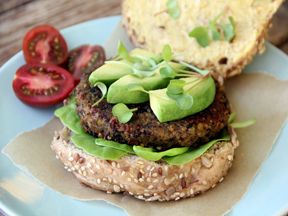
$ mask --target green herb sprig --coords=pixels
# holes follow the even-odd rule
[[[166,4],[166,7],[167,9],[161,11],[153,15],[156,16],[164,12],[168,12],[168,13],[171,17],[175,19],[179,17],[180,15],[180,9],[179,9],[177,0],[168,0]]]
[[[101,82],[96,82],[98,83],[95,83],[94,87],[98,87],[100,90],[102,94],[102,96],[97,102],[92,105],[92,107],[93,107],[99,104],[105,97],[107,93],[107,88],[105,84]]]
[[[129,84],[127,87],[128,91],[141,91],[145,93],[150,94],[163,99],[165,100],[169,100],[169,99],[156,94],[149,91],[146,91],[141,85],[137,84]]]
[[[188,33],[190,37],[194,37],[200,46],[204,48],[208,46],[210,43],[209,30],[211,31],[213,40],[218,42],[221,38],[220,31],[219,33],[218,27],[220,27],[224,30],[224,34],[225,40],[229,42],[234,38],[235,34],[235,23],[233,17],[229,16],[229,22],[230,23],[221,25],[216,23],[219,18],[223,13],[222,11],[216,18],[211,21],[210,19],[209,21],[209,25],[205,27],[197,27]]]
[[[115,117],[116,115],[121,123],[126,123],[132,118],[133,114],[134,111],[138,110],[138,108],[130,109],[124,104],[123,103],[119,103],[117,104],[112,108],[112,112]]]

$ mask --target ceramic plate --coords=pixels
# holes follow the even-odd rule
[[[8,215],[23,215],[28,216],[39,215],[43,216],[50,215],[59,215],[63,216],[68,215],[118,215],[122,216],[127,215],[122,209],[111,205],[103,201],[80,201],[69,198],[59,194],[45,187],[28,177],[19,169],[13,165],[9,158],[0,153],[0,206]],[[287,123],[280,133],[278,138],[270,154],[266,160],[243,198],[227,215],[231,216],[256,215],[278,215],[288,212],[288,168],[287,170],[288,159],[287,155],[288,149],[286,142],[288,139],[288,126]],[[30,107],[20,102],[15,96],[12,89],[12,81],[16,70],[25,63],[22,52],[19,52],[5,64],[0,69],[0,90],[0,150],[14,137],[18,134],[41,126],[52,118],[54,110],[58,107],[43,109]],[[103,44],[114,28],[120,20],[120,16],[116,16],[89,21],[67,28],[61,31],[68,44],[68,50],[83,44]],[[281,79],[288,79],[288,57],[279,50],[270,44],[266,44],[267,50],[260,56],[256,56],[251,64],[245,68],[246,71],[265,71],[276,76]]]

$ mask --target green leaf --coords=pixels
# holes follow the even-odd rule
[[[151,58],[149,58],[148,61],[152,67],[158,66],[157,65],[157,63],[155,59]]]
[[[180,16],[180,10],[178,6],[177,0],[168,0],[167,4],[166,5],[166,6],[168,10],[168,12],[171,17],[176,19],[177,18]]]
[[[226,24],[222,25],[222,26],[224,30],[224,34],[226,41],[230,42],[233,39],[235,35],[235,25],[233,17],[230,16],[229,19],[230,23],[228,24]]]
[[[247,127],[255,123],[257,119],[255,118],[251,119],[247,121],[241,122],[236,122],[229,124],[235,128],[242,128]]]
[[[120,103],[116,104],[112,109],[112,112],[115,117],[116,115],[121,123],[126,123],[131,119],[133,115],[133,111],[136,111],[137,109],[138,108],[133,109],[129,109],[126,105],[122,103]]]
[[[213,39],[216,41],[219,41],[220,39],[220,34],[216,26],[215,27],[215,23],[211,21],[209,21],[209,29],[211,30]]]
[[[235,118],[236,114],[235,112],[232,112],[229,117],[228,122],[229,125],[233,120]]]
[[[141,85],[137,84],[129,84],[127,87],[128,91],[139,91],[146,92],[147,93],[143,87]]]
[[[144,65],[141,63],[137,62],[133,64],[132,68],[134,75],[138,76],[140,78],[153,76],[155,74],[155,70],[154,69]]]
[[[163,79],[168,78],[175,78],[176,74],[172,68],[171,66],[170,66],[165,62],[166,63],[166,67],[164,67],[160,68],[159,73],[160,71],[160,74]]]
[[[206,144],[202,145],[199,147],[195,149],[192,149],[180,155],[174,156],[164,156],[163,159],[168,163],[172,165],[181,165],[189,162],[199,157],[203,154],[214,144],[219,141],[228,141],[231,139],[229,133],[228,135],[227,129],[222,130],[222,134],[221,138],[214,140],[211,141]]]
[[[172,94],[167,91],[166,94],[170,98],[175,100],[177,105],[180,109],[185,110],[190,109],[192,106],[194,101],[192,96],[189,94],[188,93],[184,94]]]
[[[125,144],[121,144],[113,141],[107,140],[100,138],[96,138],[95,141],[96,144],[102,146],[109,147],[115,149],[121,150],[126,152],[129,153],[135,154],[134,149],[133,151],[133,146],[132,146]]]
[[[80,119],[78,115],[75,110],[76,106],[76,104],[74,98],[71,97],[70,102],[70,104],[59,108],[56,111],[55,109],[54,115],[60,118],[61,122],[70,129],[74,132],[80,134],[85,133],[81,125],[80,124]]]
[[[162,57],[164,61],[168,63],[168,62],[172,60],[172,57],[174,53],[171,52],[171,47],[167,44],[163,47],[162,52]]]
[[[115,149],[110,147],[102,146],[100,146],[95,143],[95,139],[92,135],[86,134],[75,134],[70,138],[77,147],[82,149],[89,154],[93,156],[108,160],[115,160],[126,154],[127,154],[127,152],[122,150]]]
[[[183,91],[183,87],[184,87],[186,82],[183,80],[175,79],[177,80],[170,80],[170,82],[168,86],[167,87],[167,91],[171,94],[179,94],[183,93],[184,89]]]
[[[102,96],[97,102],[92,105],[92,107],[93,107],[99,104],[105,97],[107,93],[107,88],[105,84],[101,82],[96,82],[98,83],[95,83],[94,87],[97,87],[101,90]]]
[[[196,38],[197,41],[200,46],[204,48],[208,46],[210,44],[210,40],[208,30],[206,27],[197,27],[193,29],[189,34],[190,37],[192,37]]]
[[[203,75],[204,76],[205,76],[211,72],[208,70],[203,70],[199,69],[196,67],[192,65],[186,63],[182,61],[179,62],[179,63],[197,72]]]
[[[139,146],[135,146],[134,144],[133,149],[134,151],[137,155],[146,160],[153,161],[157,161],[161,159],[162,157],[167,156],[174,156],[182,154],[187,151],[188,151],[189,147],[175,148],[160,152],[156,152],[156,150],[151,148],[146,148]]]
[[[117,55],[128,61],[132,63],[138,62],[142,62],[142,60],[138,58],[131,57],[128,52],[126,48],[124,46],[121,40],[119,40],[118,47],[118,51]]]

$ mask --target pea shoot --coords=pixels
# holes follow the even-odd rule
[[[204,48],[208,46],[210,43],[209,29],[211,31],[213,40],[218,42],[221,38],[220,31],[219,33],[219,28],[222,28],[224,31],[224,36],[226,41],[231,42],[235,35],[235,23],[233,17],[229,16],[229,23],[227,24],[218,24],[216,23],[219,18],[223,13],[222,11],[215,19],[211,20],[209,20],[209,25],[205,27],[201,27],[201,26],[194,28],[191,32],[190,30],[189,35],[190,37],[194,37],[200,46]]]
[[[112,112],[115,117],[116,115],[121,123],[126,123],[132,118],[133,114],[134,111],[138,110],[138,108],[130,109],[124,104],[123,103],[119,103],[117,104],[112,108]]]

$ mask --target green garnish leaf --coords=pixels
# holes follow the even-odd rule
[[[75,134],[70,138],[77,147],[82,149],[90,155],[109,160],[115,160],[126,154],[127,154],[127,152],[122,150],[120,150],[113,148],[104,146],[100,146],[95,143],[95,137],[94,137],[91,135],[84,133],[86,134]]]
[[[203,154],[215,143],[219,141],[229,141],[231,138],[227,131],[227,129],[222,130],[222,134],[221,138],[214,140],[211,141],[206,144],[202,145],[199,147],[195,149],[192,149],[180,155],[174,156],[164,156],[163,159],[168,163],[172,165],[181,165],[189,162],[190,161],[195,159]]]
[[[184,89],[183,91],[183,87],[184,87],[186,82],[183,80],[176,79],[174,80],[170,80],[170,82],[168,86],[167,87],[167,91],[171,94],[179,94],[183,93]]]
[[[92,105],[92,107],[93,107],[99,104],[105,97],[107,93],[107,88],[105,84],[101,82],[96,82],[98,83],[95,83],[94,87],[97,87],[101,90],[102,96],[97,102]]]
[[[175,100],[178,107],[183,110],[186,110],[191,108],[193,104],[194,100],[192,96],[189,93],[183,94],[184,93],[180,94],[172,94],[167,91],[166,94],[170,98]]]
[[[132,146],[125,144],[121,144],[114,141],[108,140],[106,140],[102,138],[96,138],[95,141],[96,144],[102,146],[109,147],[115,149],[121,150],[126,152],[129,153],[135,154],[135,153]]]
[[[127,50],[124,46],[121,40],[119,40],[118,48],[118,52],[117,55],[128,61],[132,63],[138,62],[142,62],[139,58],[135,58],[130,56]]]
[[[153,161],[157,161],[161,159],[162,157],[167,156],[174,156],[182,154],[190,149],[188,148],[190,147],[174,148],[164,151],[160,152],[156,152],[156,150],[151,148],[146,148],[139,146],[135,146],[134,144],[133,149],[134,151],[137,155],[146,160]]]
[[[180,13],[180,10],[178,6],[177,0],[168,0],[167,4],[166,5],[166,6],[168,10],[169,15],[173,18],[175,18],[175,19],[179,17]]]
[[[127,87],[128,91],[140,91],[147,92],[145,90],[141,85],[137,84],[129,84]]]
[[[126,105],[122,103],[120,103],[116,104],[112,109],[112,112],[115,117],[116,115],[121,123],[126,123],[131,119],[133,115],[133,111],[139,110],[137,108],[133,109],[129,109]]]
[[[157,66],[157,62],[154,60],[156,59],[150,58],[149,57],[148,61],[152,67],[156,67]]]
[[[204,48],[208,46],[210,44],[210,40],[208,30],[206,27],[198,27],[194,28],[190,33],[189,31],[189,36],[192,37],[194,37],[197,41],[200,46]]]
[[[211,30],[213,39],[216,41],[220,40],[220,34],[216,26],[215,27],[215,22],[209,21],[209,29]]]
[[[251,119],[247,121],[241,122],[236,122],[230,123],[231,126],[235,128],[242,128],[247,127],[255,123],[257,119],[255,118]]]
[[[234,119],[236,115],[236,113],[234,112],[232,112],[229,117],[228,122],[229,125]]]
[[[81,125],[80,124],[80,119],[78,115],[75,110],[76,106],[75,100],[74,99],[72,95],[70,98],[70,104],[66,105],[55,110],[54,115],[60,118],[61,122],[70,129],[74,132],[79,134],[84,133],[85,133]]]
[[[168,63],[170,61],[173,59],[172,57],[174,53],[171,52],[171,47],[167,44],[163,47],[162,52],[162,57],[164,61]]]
[[[230,42],[233,39],[235,35],[235,23],[233,17],[230,16],[229,19],[230,23],[228,24],[226,24],[222,25],[223,29],[224,29],[224,33],[226,41]]]
[[[168,78],[173,78],[171,79],[175,78],[176,74],[172,68],[173,67],[169,66],[166,62],[166,67],[164,67],[160,68],[159,73],[160,71],[161,76],[163,79]]]
[[[197,72],[203,75],[203,76],[207,76],[210,72],[209,70],[203,70],[199,69],[196,67],[192,65],[186,63],[182,61],[179,62],[179,63]]]

